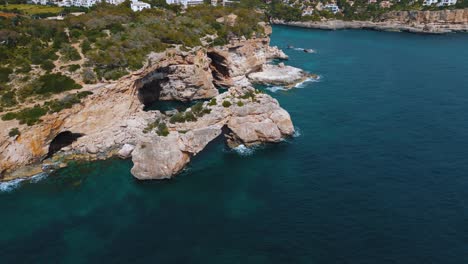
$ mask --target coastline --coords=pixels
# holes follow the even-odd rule
[[[460,32],[468,32],[468,8],[463,9],[448,10],[432,11],[392,11],[384,14],[372,21],[351,21],[337,20],[307,21],[286,21],[274,19],[270,22],[273,24],[325,30],[360,29],[364,29],[380,31],[390,31],[426,34],[440,34]]]
[[[106,159],[117,156],[123,159],[132,159],[134,166],[132,173],[137,179],[156,179],[171,178],[183,169],[190,159],[204,149],[207,144],[219,136],[223,135],[231,147],[242,144],[247,146],[270,142],[279,142],[284,138],[294,134],[294,128],[290,116],[279,104],[277,100],[253,88],[247,77],[249,73],[260,71],[272,59],[287,59],[286,55],[276,47],[270,46],[271,29],[267,26],[268,35],[263,38],[248,39],[234,41],[229,44],[208,49],[200,48],[188,52],[172,49],[150,55],[148,64],[141,69],[124,76],[117,82],[106,84],[95,92],[81,103],[57,113],[44,116],[41,123],[30,126],[21,135],[13,137],[1,136],[5,139],[0,142],[0,182],[7,182],[13,180],[24,180],[44,172],[52,171],[66,166],[67,162],[71,160],[89,161]],[[177,111],[144,110],[145,106],[161,101],[186,101],[195,99],[205,99],[196,108]],[[17,126],[16,121],[2,121],[0,123],[4,127]],[[216,86],[230,87],[227,91],[220,93]],[[300,79],[289,80],[294,83],[301,81],[304,73],[300,71]],[[296,70],[293,66],[286,69]],[[58,149],[52,153],[50,149]],[[151,163],[155,160],[159,161],[155,164]]]
[[[404,32],[426,34],[435,34],[458,33],[468,33],[468,24],[452,24],[454,25],[446,24],[405,24],[393,22],[383,22],[361,21],[325,20],[327,21],[313,22],[308,22],[292,21],[288,22],[279,20],[272,20],[272,24],[314,29],[327,30],[363,29],[381,31],[400,32]]]

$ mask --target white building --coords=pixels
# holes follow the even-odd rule
[[[150,9],[151,7],[151,5],[147,3],[136,0],[132,0],[131,5],[131,9],[135,12],[142,11],[144,9]]]
[[[437,4],[438,0],[424,0],[423,2],[423,6],[429,6],[435,4]]]
[[[32,0],[33,5],[34,4],[47,5],[48,1],[46,0]]]
[[[457,0],[441,0],[439,4],[437,5],[440,6],[448,6],[455,5],[457,2]]]
[[[191,6],[200,5],[204,3],[204,1],[202,0],[166,0],[166,3],[170,5],[172,4],[181,5],[185,8],[189,7],[187,6]]]
[[[69,7],[73,6],[80,7],[84,7],[89,8],[99,3],[104,1],[104,2],[115,5],[118,5],[124,2],[124,0],[61,0],[57,1],[54,1],[55,4],[61,7]],[[48,0],[32,0],[33,3],[38,4],[46,4]]]
[[[314,8],[312,7],[306,7],[306,8],[302,10],[302,16],[309,16],[313,14]]]
[[[339,9],[337,5],[335,4],[328,4],[324,6],[324,9],[326,9],[333,13],[334,14],[335,14],[340,11],[339,10]]]

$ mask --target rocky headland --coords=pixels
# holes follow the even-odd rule
[[[308,28],[328,30],[353,29],[366,29],[382,31],[399,31],[415,33],[419,33],[440,34],[454,32],[468,32],[468,9],[458,9],[454,10],[426,11],[395,11],[386,13],[373,21],[354,21],[332,20],[324,20],[316,22],[306,22],[273,20],[272,23],[275,24],[301,27]]]
[[[134,165],[131,171],[137,179],[156,179],[169,178],[181,171],[194,155],[202,151],[207,144],[223,134],[229,146],[234,147],[241,144],[248,146],[268,142],[278,142],[294,133],[294,129],[290,116],[275,99],[251,87],[249,78],[253,73],[270,67],[265,65],[270,59],[287,59],[286,55],[276,47],[269,47],[269,37],[261,38],[232,40],[229,44],[214,48],[200,47],[187,51],[174,48],[161,53],[150,54],[147,64],[141,69],[123,77],[114,82],[86,85],[82,88],[94,92],[80,103],[56,113],[45,115],[40,123],[31,126],[21,125],[16,120],[0,121],[0,180],[4,181],[33,175],[65,166],[68,160],[91,160],[106,159],[113,156],[132,159]],[[145,110],[149,106],[166,100],[189,101],[207,99],[183,111],[171,111]],[[273,81],[287,83],[299,81],[299,77],[290,80],[290,75],[281,73]],[[20,134],[12,137],[7,134],[11,127],[19,127]],[[291,68],[285,68],[285,72],[291,71],[294,76],[304,75]],[[229,88],[221,93],[218,87]]]

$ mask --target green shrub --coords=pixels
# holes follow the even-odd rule
[[[160,136],[165,136],[169,135],[169,131],[167,126],[166,123],[162,122],[158,124],[158,130],[155,132]]]
[[[237,104],[237,106],[241,107],[245,105],[244,104],[242,101],[238,101]]]
[[[172,124],[178,123],[182,123],[186,121],[185,118],[185,117],[184,113],[180,112],[179,112],[175,114],[170,118],[169,122]]]
[[[83,53],[85,54],[92,49],[91,44],[88,39],[84,39],[82,43],[81,44],[81,48]]]
[[[255,98],[255,92],[253,91],[248,91],[243,95],[239,97],[242,99],[249,99],[249,98],[253,101]]]
[[[108,80],[117,80],[122,77],[129,73],[128,72],[128,71],[124,69],[116,68],[118,69],[115,69],[107,71],[104,72],[103,77]]]
[[[62,49],[61,47],[60,52],[62,55],[62,59],[66,61],[76,61],[81,59],[81,56],[77,50],[72,46],[68,44],[62,44]]]
[[[72,79],[59,73],[54,74],[47,74],[39,77],[35,84],[36,84],[34,91],[37,94],[54,94],[59,93],[70,90],[76,89],[80,89],[81,85],[78,84]]]
[[[85,68],[83,71],[82,76],[83,82],[86,84],[91,84],[96,83],[97,79],[97,77],[93,70],[89,68]]]
[[[216,98],[212,98],[209,102],[208,104],[209,106],[213,106],[217,105],[217,103]]]
[[[12,128],[11,130],[10,128],[9,135],[11,137],[13,137],[18,135],[19,137],[20,133],[20,132],[18,128]]]
[[[191,107],[191,110],[194,115],[199,116],[201,113],[202,115],[203,107],[203,102],[199,102],[197,103]]]
[[[13,70],[9,68],[0,68],[0,83],[6,83],[10,81],[9,76],[9,75],[13,73]]]
[[[197,119],[195,115],[193,113],[189,111],[190,112],[185,112],[185,121],[191,122],[193,121],[197,121]]]
[[[40,117],[48,113],[48,108],[41,107],[40,105],[35,105],[34,107],[30,108],[26,108],[21,110],[17,112],[10,112],[2,116],[2,120],[10,120],[15,119],[19,120],[20,124],[25,124],[25,123],[29,126],[30,126],[39,122],[40,122]]]
[[[145,133],[145,134],[150,132],[156,128],[157,128],[156,133],[160,136],[166,136],[169,134],[169,130],[166,124],[166,123],[160,121],[160,119],[157,119],[157,120],[153,122],[148,124],[147,127],[144,128],[143,133]]]
[[[222,106],[226,108],[230,107],[231,106],[231,102],[226,100],[224,102],[223,100]]]
[[[46,60],[44,61],[40,64],[41,68],[48,72],[49,72],[55,68],[55,66],[53,62],[49,60]]]
[[[16,114],[12,112],[10,112],[6,113],[6,114],[2,116],[2,120],[7,121],[12,120],[16,118]]]
[[[71,72],[74,72],[81,68],[82,67],[78,64],[73,64],[68,66],[68,70]]]
[[[16,96],[14,91],[9,91],[1,95],[0,101],[2,106],[7,107],[15,106],[17,103]]]
[[[87,97],[88,95],[92,95],[94,93],[90,91],[84,91],[82,92],[77,93],[77,97],[80,99]]]

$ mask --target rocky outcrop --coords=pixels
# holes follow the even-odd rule
[[[21,125],[14,121],[0,121],[0,180],[10,180],[15,178],[31,176],[40,172],[60,167],[69,160],[88,160],[105,159],[115,155],[124,158],[132,158],[134,165],[132,172],[138,179],[158,179],[170,177],[179,171],[212,140],[220,135],[225,127],[229,132],[227,136],[232,143],[250,145],[265,142],[277,142],[294,131],[289,114],[281,108],[276,100],[247,86],[233,87],[220,95],[214,84],[225,83],[231,86],[235,83],[234,78],[245,79],[245,74],[258,70],[270,59],[278,57],[287,58],[279,49],[269,47],[269,38],[264,39],[238,40],[223,48],[213,48],[208,50],[200,48],[187,52],[174,49],[161,53],[150,55],[148,64],[143,68],[128,75],[113,83],[93,85],[86,85],[85,89],[94,92],[80,103],[56,113],[44,116],[41,123],[31,126]],[[169,123],[171,113],[167,115],[157,111],[145,111],[144,107],[159,100],[173,100],[186,101],[201,98],[216,98],[217,104],[205,102],[203,107],[209,110],[196,120]],[[160,135],[153,129],[149,129],[157,121],[167,124],[168,136]],[[14,127],[19,127],[21,135],[13,137],[8,137],[8,131]],[[61,135],[80,135],[66,141],[60,140]]]
[[[242,40],[233,40],[227,45],[214,48],[208,51],[208,55],[217,66],[212,67],[215,83],[219,86],[229,87],[235,84],[242,84],[246,77],[249,73],[261,70],[261,68],[268,60],[275,59],[289,59],[286,54],[276,47],[270,47],[269,42],[269,38],[256,38],[258,39]]]
[[[271,21],[275,24],[285,25],[309,28],[329,30],[350,29],[367,29],[383,31],[400,31],[416,33],[423,33],[438,34],[454,32],[468,32],[468,9],[460,9],[456,10],[426,11],[398,11],[386,13],[374,21],[353,21],[331,20],[325,20],[317,22],[288,22],[277,20]]]
[[[216,104],[205,102],[202,109],[209,109],[209,113],[199,117],[196,121],[176,123],[172,124],[167,122],[171,132],[166,137],[153,134],[142,137],[132,154],[132,159],[134,166],[131,171],[134,176],[139,179],[161,179],[168,178],[182,170],[192,157],[204,149],[207,144],[222,134],[224,126],[230,131],[227,136],[232,143],[235,138],[236,144],[253,145],[266,142],[279,142],[286,136],[293,135],[294,129],[289,114],[281,108],[275,99],[251,87],[232,87],[226,92],[215,97]],[[192,111],[188,108],[187,112]]]
[[[255,72],[248,75],[249,80],[254,83],[277,85],[284,86],[288,88],[292,87],[296,84],[304,81],[310,76],[302,70],[291,66],[287,66],[281,63],[277,65],[263,65],[261,71]]]
[[[150,104],[155,101],[162,100],[171,100],[186,101],[211,98],[217,95],[218,91],[213,83],[213,77],[210,70],[211,59],[209,58],[204,50],[200,49],[194,52],[183,52],[177,49],[173,49],[162,53],[152,54],[149,57],[149,65],[145,71],[149,73],[137,81],[136,86],[139,92],[138,96],[143,103]]]

